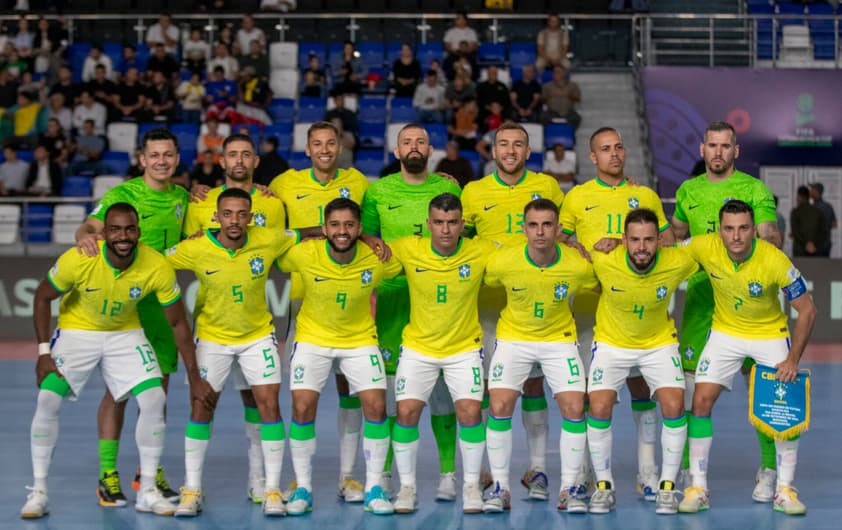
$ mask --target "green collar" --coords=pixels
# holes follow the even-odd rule
[[[645,276],[652,272],[657,266],[660,256],[660,252],[656,249],[655,258],[651,266],[647,272],[641,272],[632,266],[629,255],[628,250],[626,250],[625,255],[625,261],[629,270],[639,276]]]
[[[528,244],[524,246],[524,255],[528,263],[537,268],[542,269],[547,269],[552,267],[559,263],[561,259],[562,253],[561,247],[557,244],[555,244],[557,255],[554,261],[546,266],[542,266],[535,263],[531,258],[528,253]]]
[[[502,180],[499,176],[496,170],[493,174],[495,180],[501,185],[507,187],[513,187],[518,185],[522,183],[526,179],[527,173],[527,169],[524,169],[522,176],[518,180],[515,184],[509,184]]]
[[[329,242],[325,238],[325,251],[330,260],[334,263],[340,266],[345,266],[351,264],[355,260],[357,253],[357,244],[354,245],[354,254],[351,260],[347,263],[341,263],[335,260],[330,251],[330,247]]]
[[[447,258],[456,255],[460,251],[463,242],[463,238],[459,237],[458,243],[456,248],[453,253],[449,255],[445,255],[441,254],[434,248],[432,244],[432,239],[430,242],[430,247],[432,251],[435,255],[440,257]]]
[[[750,253],[744,261],[740,263],[734,262],[736,261],[731,260],[735,271],[737,271],[741,265],[746,264],[752,258],[756,248],[756,240],[754,237],[752,240],[752,245]],[[727,246],[726,248],[726,254],[727,252]],[[730,255],[729,258],[730,260]]]
[[[253,184],[252,187],[249,193],[252,196],[256,193],[257,189]],[[221,188],[223,192],[228,189],[227,186],[228,185],[223,184],[221,187]]]
[[[206,235],[211,242],[217,247],[226,251],[230,257],[233,257],[236,253],[239,250],[245,249],[248,243],[248,227],[245,234],[245,239],[242,246],[238,250],[233,250],[226,247],[220,243],[216,237],[216,234],[220,233],[220,229],[206,229]]]
[[[310,170],[309,175],[310,173],[310,178],[316,183],[323,187],[325,187],[333,180],[337,179],[339,174],[338,171],[338,167],[337,169],[333,178],[334,179],[328,179],[328,181],[323,183],[317,178],[315,176],[313,168],[311,166]]]
[[[107,255],[105,241],[103,240],[100,244],[100,251],[106,264],[113,272],[115,277],[119,276],[123,271],[117,268],[112,264],[110,262]],[[136,247],[133,254],[132,259],[126,269],[130,268],[136,260],[138,255],[138,248]]]
[[[627,181],[624,177],[621,181],[618,185],[614,186],[610,184],[609,184],[602,180],[597,176],[594,179],[600,186],[612,188],[618,188],[623,186],[626,185]]]

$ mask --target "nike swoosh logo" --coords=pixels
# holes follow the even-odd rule
[[[403,205],[390,205],[386,208],[389,210],[393,210],[401,207]]]
[[[723,278],[713,273],[710,273],[710,276],[715,279],[722,280]]]
[[[212,275],[218,272],[219,272],[219,270],[215,270],[211,271],[210,270],[206,270],[205,273],[207,275]]]
[[[575,379],[568,379],[567,382],[567,384],[575,384],[579,382],[581,380]]]
[[[685,381],[684,380],[684,378],[680,377],[676,377],[673,379],[677,382]]]
[[[596,205],[592,206],[587,206],[583,209],[586,211],[590,211],[591,210],[599,207],[599,205]]]
[[[275,374],[275,372],[273,371],[269,372],[264,372],[263,374],[263,378],[266,378],[271,376]]]
[[[513,287],[510,289],[514,292],[517,292],[526,290],[526,288],[519,288]]]
[[[301,195],[296,195],[296,199],[298,199],[299,200],[307,197],[311,195],[309,194],[305,194]]]
[[[701,205],[697,204],[696,205],[692,205],[688,206],[688,210],[691,210],[696,208]]]
[[[141,219],[144,220],[149,218],[155,215],[156,214],[148,214],[146,215],[141,215]]]
[[[484,211],[488,211],[496,207],[498,205],[496,204],[491,204],[493,205],[488,205],[484,206]]]
[[[473,394],[478,393],[482,391],[481,389],[471,389],[470,392],[471,393]]]
[[[376,378],[372,377],[371,380],[372,383],[376,383],[381,381],[385,378],[383,377],[378,377]]]
[[[613,292],[625,292],[625,290],[615,288],[614,286],[611,286],[610,289]]]
[[[329,280],[329,278],[326,278],[314,277],[314,281],[317,282],[321,282]]]
[[[153,364],[152,366],[148,366],[146,369],[147,374],[148,373],[152,371],[156,368]]]
[[[429,269],[424,269],[416,267],[415,271],[418,273],[427,272],[428,270]]]
[[[88,292],[93,292],[101,290],[101,288],[86,288],[85,291]]]

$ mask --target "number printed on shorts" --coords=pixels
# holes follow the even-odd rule
[[[569,357],[567,360],[568,366],[570,371],[570,375],[574,377],[579,377],[580,373],[579,365],[575,357]]]
[[[439,284],[437,287],[437,292],[436,299],[437,303],[447,303],[447,285],[443,284]]]
[[[265,367],[267,370],[275,368],[276,364],[275,363],[275,357],[273,353],[273,348],[264,348],[262,351],[264,359],[266,363]]]
[[[482,378],[481,369],[478,367],[472,367],[473,378],[473,382],[474,386],[481,386],[482,384]]]
[[[378,371],[378,373],[382,374],[383,373],[383,369],[381,364],[380,355],[374,354],[369,355],[370,359],[371,366],[376,367]]]
[[[148,367],[147,371],[155,367],[149,364],[153,365],[157,362],[154,353],[154,351],[150,344],[145,343],[135,347],[135,349],[139,354],[141,358],[142,363],[145,368]]]

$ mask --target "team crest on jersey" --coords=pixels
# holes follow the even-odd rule
[[[203,380],[207,380],[208,369],[207,366],[200,366],[199,370],[200,378]]]
[[[131,287],[129,290],[129,297],[132,299],[137,299],[141,297],[141,295],[142,291],[140,287],[134,286],[136,287]]]
[[[492,370],[492,380],[495,381],[500,381],[503,371],[504,368],[502,363],[498,362],[494,366]]]
[[[531,196],[531,200],[535,200],[543,198],[542,197],[540,193],[532,193]]]
[[[603,382],[604,376],[604,371],[602,368],[598,368],[593,371],[592,383],[596,384],[600,384]]]
[[[460,279],[469,279],[470,277],[471,271],[470,264],[465,264],[461,266],[460,266],[458,270],[458,272]]]
[[[569,285],[565,282],[554,285],[554,300],[564,300],[567,296],[569,289]]]
[[[251,271],[253,275],[257,276],[262,274],[265,270],[264,261],[262,257],[257,256],[249,259],[249,266]]]
[[[341,189],[340,187],[339,193],[341,198],[350,199],[351,195],[350,189],[346,187],[342,187]]]
[[[662,286],[657,287],[656,292],[656,297],[658,301],[660,301],[666,298],[668,293],[668,291],[667,287],[662,285]]]
[[[628,202],[629,208],[633,209],[637,209],[638,208],[640,204],[638,198],[633,197],[628,199]]]
[[[361,273],[361,281],[362,285],[366,286],[371,284],[373,277],[372,271],[367,269]]]
[[[686,347],[684,355],[687,360],[691,360],[694,357],[695,353],[694,349],[691,347]]]
[[[728,203],[729,201],[736,200],[734,199],[736,198],[728,196],[730,197],[726,197],[723,202],[723,205]]]
[[[179,203],[175,205],[175,214],[177,219],[181,220],[183,217],[183,210],[182,205]]]
[[[391,350],[387,348],[380,348],[381,354],[384,360],[384,361],[388,362],[392,357],[393,355]]]
[[[405,391],[406,381],[404,376],[402,376],[398,378],[396,382],[396,386],[395,390],[397,395],[403,394]]]
[[[293,371],[294,383],[302,383],[303,381],[305,370],[304,365],[299,364],[294,367]]]
[[[710,359],[708,358],[703,358],[699,363],[697,370],[699,374],[706,374],[708,371],[710,363]]]
[[[763,289],[762,284],[758,281],[750,281],[748,285],[748,290],[751,297],[760,297],[763,293]]]
[[[254,222],[254,225],[258,227],[265,227],[266,225],[266,215],[263,213],[256,213],[253,218]]]

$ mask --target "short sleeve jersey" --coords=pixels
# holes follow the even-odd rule
[[[167,259],[174,269],[184,269],[193,271],[200,283],[194,310],[196,322],[196,336],[203,340],[227,345],[248,343],[269,335],[274,329],[272,318],[266,304],[265,286],[272,263],[296,243],[297,237],[283,232],[255,229],[248,229],[244,246],[234,251],[221,245],[216,238],[218,231],[208,229],[202,237],[183,241],[167,251]]]
[[[570,308],[570,300],[577,291],[596,288],[597,283],[592,266],[574,250],[556,246],[558,259],[546,267],[540,267],[529,258],[526,245],[512,245],[498,250],[491,258],[486,271],[485,283],[491,287],[501,286],[505,288],[507,301],[497,325],[497,338],[512,341],[535,342],[573,342],[577,340],[576,328]]]
[[[162,255],[143,243],[138,243],[134,259],[128,268],[122,272],[109,263],[104,241],[100,243],[100,252],[95,256],[90,257],[80,252],[74,247],[62,254],[46,276],[48,280],[58,292],[63,293],[58,318],[58,328],[91,331],[121,331],[141,328],[136,306],[143,297],[154,294],[162,306],[170,305],[180,298],[181,292],[173,270]]]
[[[647,208],[653,210],[658,217],[659,231],[663,231],[670,227],[664,214],[661,200],[654,191],[647,187],[630,185],[624,180],[617,186],[612,186],[597,178],[576,186],[568,192],[561,209],[559,221],[562,225],[562,230],[569,235],[575,234],[580,243],[589,251],[601,238],[622,238],[626,214],[631,210],[639,208]]]
[[[206,198],[200,202],[193,202],[189,203],[183,231],[186,237],[208,229],[219,229],[220,225],[215,219],[218,196],[228,188],[224,185],[211,189],[208,193]],[[283,203],[276,197],[268,197],[259,192],[256,188],[252,188],[250,193],[252,201],[252,220],[248,226],[263,227],[282,231],[285,224],[285,213]]]
[[[629,262],[628,252],[622,246],[607,254],[599,252],[591,253],[596,274],[602,286],[602,291],[596,311],[596,325],[594,329],[594,341],[607,343],[616,347],[632,349],[653,349],[678,342],[674,323],[668,312],[670,300],[680,284],[698,269],[698,264],[682,250],[675,248],[662,248],[658,250],[653,267],[646,273],[638,273]]]
[[[456,251],[448,256],[441,255],[433,249],[429,238],[409,236],[391,242],[393,255],[402,265],[408,281],[410,300],[410,321],[403,331],[403,345],[430,357],[443,358],[481,348],[482,333],[478,318],[477,299],[488,260],[496,246],[488,240],[461,238]]]
[[[496,172],[476,181],[468,183],[463,190],[462,199],[466,228],[475,230],[480,237],[493,240],[501,244],[522,243],[525,239],[523,228],[524,216],[523,209],[530,201],[540,198],[547,198],[560,207],[564,199],[564,195],[555,179],[546,175],[532,172],[527,170],[516,184],[510,185],[500,179]]]
[[[691,236],[714,233],[718,231],[719,209],[731,199],[739,199],[749,204],[754,210],[754,224],[777,221],[774,198],[770,190],[762,181],[740,171],[735,171],[732,175],[719,182],[711,182],[705,173],[683,182],[676,193],[676,206],[674,217],[680,221],[689,224],[689,231]]]
[[[371,294],[383,279],[396,276],[401,270],[400,263],[395,258],[383,264],[366,245],[358,242],[353,260],[347,264],[338,263],[330,256],[328,241],[310,240],[295,247],[278,261],[283,270],[301,273],[303,288],[303,301],[296,323],[296,341],[332,348],[352,348],[378,344],[374,320],[371,313]]]
[[[183,222],[187,209],[189,194],[184,188],[170,182],[164,191],[154,190],[145,183],[141,176],[127,181],[109,190],[102,198],[90,214],[91,217],[104,222],[105,213],[111,205],[120,202],[130,203],[138,211],[141,234],[140,241],[161,253],[181,239]]]
[[[719,234],[710,234],[693,237],[683,248],[702,266],[709,277],[713,288],[715,306],[713,318],[712,329],[740,338],[762,340],[788,337],[787,317],[782,310],[778,295],[781,289],[789,301],[806,294],[806,284],[800,272],[783,252],[765,241],[754,238],[752,252],[747,260],[739,264],[732,261]]]
[[[354,168],[344,169],[338,169],[334,178],[325,183],[320,182],[314,175],[312,168],[301,170],[291,169],[276,177],[271,183],[269,187],[278,196],[285,206],[288,218],[288,228],[299,229],[322,225],[324,221],[324,208],[327,203],[336,198],[347,198],[361,205],[369,183],[367,178]]]

